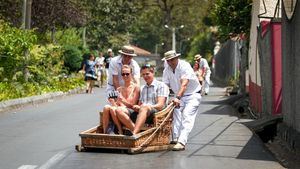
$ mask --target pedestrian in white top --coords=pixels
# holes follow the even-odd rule
[[[140,68],[138,64],[134,59],[133,61],[133,57],[137,56],[135,53],[134,49],[133,47],[124,45],[120,51],[118,52],[122,55],[112,58],[110,62],[109,69],[107,84],[107,88],[106,91],[107,95],[118,88],[119,87],[124,85],[124,82],[122,78],[122,74],[121,69],[123,65],[128,65],[132,68],[133,80],[134,83],[139,86],[140,82]]]
[[[162,60],[166,60],[167,64],[164,69],[163,74],[163,82],[167,84],[174,92],[176,97],[172,101],[176,107],[173,114],[173,140],[177,143],[172,150],[184,150],[187,142],[188,136],[194,126],[194,122],[200,105],[201,99],[201,93],[200,95],[201,86],[190,64],[184,61],[179,59],[180,54],[175,54],[177,53],[172,50],[165,53]]]
[[[199,63],[199,69],[203,70],[202,71],[202,76],[204,79],[204,83],[203,88],[204,86],[204,92],[206,96],[209,92],[210,79],[211,71],[207,61],[205,58],[201,58],[203,57],[199,54],[198,54],[194,56],[194,60]]]
[[[102,88],[103,87],[104,75],[104,68],[105,70],[104,64],[104,60],[105,58],[103,57],[103,53],[99,51],[99,57],[96,57],[95,61],[96,63],[96,72],[97,76],[98,86]]]

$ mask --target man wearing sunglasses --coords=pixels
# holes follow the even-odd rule
[[[115,57],[111,59],[109,66],[109,72],[107,76],[108,78],[107,83],[107,87],[106,91],[107,95],[118,88],[119,87],[124,85],[124,80],[123,82],[122,76],[121,69],[123,65],[128,65],[132,68],[133,82],[137,84],[139,87],[140,81],[140,68],[138,64],[133,58],[133,57],[137,56],[135,53],[134,48],[133,48],[130,46],[124,45],[121,50],[117,51],[120,53],[120,56]]]
[[[165,67],[163,73],[163,82],[169,86],[175,94],[176,97],[172,100],[176,107],[173,114],[173,142],[177,144],[172,149],[176,151],[181,150],[185,150],[185,146],[187,142],[187,138],[193,127],[195,119],[197,114],[201,99],[201,86],[192,68],[189,63],[179,59],[180,54],[178,54],[172,50],[165,53],[162,60],[166,62]]]

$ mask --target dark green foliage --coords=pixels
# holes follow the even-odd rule
[[[112,0],[91,1],[87,0],[88,11],[91,16],[87,24],[87,37],[88,43],[91,49],[104,48],[110,48],[113,44],[109,42],[111,38],[117,37],[121,34],[125,35],[129,32],[129,28],[131,24],[135,21],[138,14],[136,7],[137,0],[130,1],[118,0],[110,1]],[[127,44],[129,39],[124,40],[126,41],[121,41],[122,45]]]
[[[76,79],[70,78],[65,78],[64,72],[64,63],[62,55],[63,50],[60,46],[51,44],[41,45],[37,44],[37,35],[31,30],[23,30],[12,27],[8,24],[0,20],[0,91],[0,101],[15,98],[40,94],[52,91],[64,91],[75,88],[83,83],[82,77]],[[28,83],[24,79],[24,70],[25,65],[28,70]],[[28,57],[25,57],[25,51],[28,51]],[[81,60],[80,53],[79,55],[78,55]]]
[[[15,26],[19,27],[21,26],[22,16],[22,5],[23,0],[0,0],[0,19],[4,19],[6,21],[11,23]]]
[[[214,7],[212,11],[211,15],[216,26],[217,25],[218,26],[221,39],[228,39],[229,32],[230,33],[236,34],[245,33],[249,36],[249,34],[251,22],[251,14],[252,4],[251,6],[252,1],[250,0],[216,0]]]
[[[66,46],[65,45],[63,54],[64,56],[64,66],[71,72],[77,71],[81,68],[81,64],[83,59],[82,58],[82,54],[78,47],[74,46]]]
[[[31,49],[37,41],[37,36],[30,30],[22,30],[15,28],[1,20],[0,21],[0,68],[2,69],[2,73],[0,75],[0,81],[4,81],[2,80],[9,81],[14,80],[19,77],[20,81],[22,77],[23,79],[23,73],[24,67],[27,65],[25,64],[31,61],[25,58],[25,50],[27,49]]]
[[[214,43],[213,37],[213,33],[210,32],[209,29],[207,29],[197,35],[193,40],[191,44],[191,46],[192,46],[188,55],[189,56],[188,59],[189,60],[192,62],[193,62],[193,58],[196,54],[200,54],[205,58],[206,58],[208,62],[211,62],[211,58],[213,53]]]

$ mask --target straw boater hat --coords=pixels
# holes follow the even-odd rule
[[[124,45],[126,46],[123,46],[121,50],[117,51],[121,54],[122,54],[130,56],[137,56],[135,53],[134,48],[130,46]]]
[[[110,48],[106,51],[108,52],[112,52],[112,49]]]
[[[162,61],[169,60],[173,58],[177,57],[181,55],[180,53],[176,53],[176,51],[172,50],[169,51],[165,53],[164,54],[164,59],[163,57]]]
[[[194,59],[195,61],[203,57],[199,54],[198,54],[194,56]]]

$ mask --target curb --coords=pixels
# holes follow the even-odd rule
[[[56,98],[60,98],[66,96],[81,93],[85,92],[84,91],[84,87],[78,87],[80,88],[73,89],[67,92],[56,92],[48,93],[40,95],[33,96],[22,98],[14,99],[1,102],[0,103],[0,113],[3,112],[12,110],[16,109],[29,105],[33,105],[37,104],[51,101]]]

